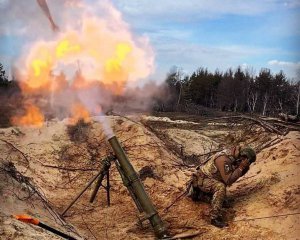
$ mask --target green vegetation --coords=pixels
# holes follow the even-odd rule
[[[167,85],[172,97],[164,101],[157,104],[157,110],[162,111],[187,111],[190,107],[195,105],[225,111],[240,112],[257,113],[266,116],[275,116],[279,113],[286,113],[295,115],[299,115],[299,105],[300,85],[299,81],[289,81],[283,71],[272,75],[270,69],[262,68],[256,77],[251,70],[244,70],[240,67],[234,70],[229,69],[223,73],[217,70],[213,73],[204,68],[200,68],[191,74],[191,76],[185,76],[180,69],[174,67],[168,74],[166,80]]]

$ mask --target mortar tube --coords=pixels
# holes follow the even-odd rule
[[[116,136],[111,137],[107,140],[110,144],[125,175],[128,179],[135,195],[146,215],[146,218],[148,218],[154,230],[156,237],[160,239],[168,237],[167,231],[151,200],[146,192],[142,183],[132,165],[127,157]]]

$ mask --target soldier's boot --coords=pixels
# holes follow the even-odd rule
[[[225,198],[222,205],[223,208],[231,208],[233,206],[234,200],[233,199]]]
[[[219,228],[227,227],[228,225],[229,224],[225,222],[221,217],[216,217],[218,218],[212,218],[211,220],[211,224]]]
[[[198,187],[196,187],[190,186],[188,193],[188,195],[186,195],[192,199],[192,200],[196,202],[201,200],[202,192]]]

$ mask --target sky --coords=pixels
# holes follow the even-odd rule
[[[270,68],[274,73],[283,70],[289,78],[294,78],[300,66],[300,0],[279,1],[275,0],[209,0],[194,0],[176,1],[168,0],[160,1],[138,0],[113,0],[116,6],[123,14],[124,19],[128,22],[136,33],[148,36],[155,50],[157,75],[164,74],[174,65],[180,68],[188,74],[200,67],[206,67],[211,71],[218,69],[223,71],[231,67],[235,68],[239,65],[246,68],[253,68],[258,73],[261,68]]]
[[[148,39],[155,55],[154,63],[155,67],[149,78],[163,80],[173,66],[179,67],[184,73],[189,74],[201,67],[207,68],[211,71],[218,69],[222,71],[240,66],[244,68],[252,68],[257,75],[261,68],[270,68],[273,74],[283,70],[289,79],[295,79],[300,68],[300,0],[288,0],[284,1],[276,0],[188,0],[181,1],[171,0],[159,1],[155,0],[109,0],[120,13],[120,16],[127,24],[133,34]],[[7,68],[12,65],[30,41],[43,33],[42,38],[52,37],[54,33],[52,32],[38,7],[31,7],[35,1],[31,0],[22,1],[10,0],[0,0],[0,10],[1,14],[0,25],[0,61]],[[61,19],[59,8],[53,4],[56,0],[47,0],[54,18],[59,24]],[[35,28],[37,36],[23,34],[30,28]],[[100,0],[84,0],[91,5]],[[13,8],[8,9],[9,1],[14,2]],[[28,15],[22,18],[22,13],[27,11]],[[44,26],[39,32],[40,22]],[[81,0],[67,0],[76,2]],[[15,20],[20,16],[20,21]]]

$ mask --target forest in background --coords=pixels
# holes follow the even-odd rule
[[[244,69],[240,67],[233,69],[231,68],[223,72],[217,70],[213,72],[208,71],[207,68],[200,67],[189,76],[184,73],[179,67],[172,67],[166,76],[165,83],[153,97],[150,108],[154,111],[159,112],[185,112],[191,114],[203,115],[203,108],[208,109],[227,112],[256,114],[264,116],[277,116],[281,113],[296,116],[299,120],[300,86],[300,70],[298,73],[298,79],[292,81],[288,79],[283,71],[273,74],[270,69],[264,68],[260,70],[258,75],[254,75],[254,70]],[[9,78],[6,73],[2,64],[0,62],[0,99],[1,103],[0,114],[0,126],[5,127],[10,126],[10,120],[16,110],[23,108],[23,97],[17,81],[14,77]],[[126,98],[133,98],[126,93],[123,97],[117,96],[117,100],[121,102],[126,102]]]
[[[10,80],[6,73],[2,64],[0,62],[0,127],[7,127],[11,125],[10,120],[13,115],[16,108],[22,108],[22,97],[21,90],[19,86],[17,81],[12,77]]]
[[[247,113],[254,113],[265,116],[276,116],[280,113],[289,114],[299,116],[299,107],[300,85],[299,79],[292,81],[288,79],[283,71],[275,74],[272,74],[270,69],[264,68],[260,70],[258,75],[254,75],[254,70],[242,69],[240,66],[235,69],[230,68],[224,72],[217,70],[213,72],[208,71],[206,68],[200,67],[189,76],[185,75],[180,68],[173,67],[167,75],[166,82],[171,97],[166,100],[158,100],[156,107],[158,111],[182,111],[192,113],[197,113],[197,107],[202,106],[208,108],[224,111]],[[297,77],[300,78],[300,70]]]

